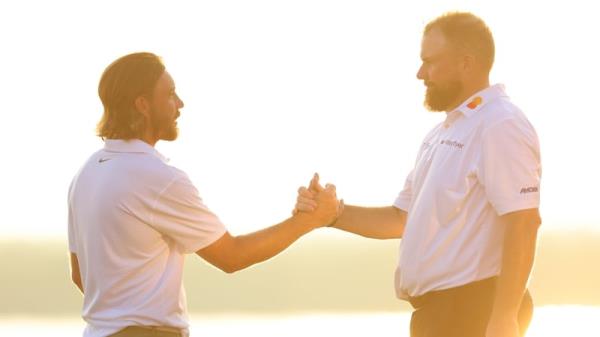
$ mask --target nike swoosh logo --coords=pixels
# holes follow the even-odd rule
[[[100,163],[104,163],[103,162],[113,159],[111,158],[101,158],[97,161]]]

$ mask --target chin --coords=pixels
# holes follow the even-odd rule
[[[179,134],[179,130],[176,128],[174,128],[174,129],[164,133],[161,135],[160,139],[166,141],[173,141],[177,139]]]
[[[178,138],[178,134],[174,134],[176,135],[171,135],[168,137],[166,137],[162,140],[169,141],[173,141],[177,139]]]
[[[441,112],[446,111],[452,107],[451,105],[454,100],[456,95],[447,95],[438,94],[436,95],[426,95],[424,102],[424,105],[427,110],[434,112]]]
[[[446,111],[448,107],[447,104],[443,104],[439,102],[431,101],[432,100],[426,98],[424,102],[424,105],[427,110],[431,112],[441,112]]]

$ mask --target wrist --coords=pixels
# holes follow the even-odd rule
[[[342,214],[344,210],[344,201],[342,198],[339,202],[337,213],[337,214],[334,220],[330,223],[325,226],[327,227],[335,227],[335,226]]]
[[[302,230],[303,233],[307,233],[317,228],[322,226],[317,223],[314,218],[307,213],[303,212],[298,212],[292,216],[290,220],[295,227]]]

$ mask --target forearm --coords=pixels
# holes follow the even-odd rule
[[[240,270],[248,267],[254,264],[270,259],[284,250],[301,237],[311,231],[315,227],[310,224],[308,217],[303,214],[298,214],[276,225],[251,233],[234,237],[234,241],[236,257],[231,260],[236,261],[235,270]]]
[[[216,241],[208,246],[203,248],[196,252],[202,258],[225,272],[231,273],[248,267],[271,258],[285,249],[302,236],[314,229],[329,224],[337,218],[339,213],[339,202],[335,194],[335,187],[331,186],[322,190],[317,197],[319,205],[312,213],[299,212],[290,218],[276,225],[249,234],[233,237],[228,232]]]
[[[296,215],[278,224],[249,234],[232,237],[228,232],[212,244],[196,252],[197,254],[208,262],[227,273],[232,273],[246,268],[252,265],[269,259],[281,252],[303,235],[309,232],[316,227],[314,221],[316,220],[305,214],[296,214]]]
[[[392,206],[386,207],[364,207],[345,205],[342,213],[336,222],[333,227],[342,230],[370,238],[381,239],[386,239],[401,238],[403,233],[406,220],[406,212]]]
[[[530,217],[504,224],[507,226],[505,233],[501,271],[498,278],[494,306],[493,311],[493,315],[516,317],[526,288],[527,283],[533,264],[535,254],[537,235],[537,230],[539,223]]]

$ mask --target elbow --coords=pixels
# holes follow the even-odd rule
[[[202,255],[199,251],[197,254],[212,266],[228,274],[232,274],[236,272],[245,268],[245,266],[241,263],[240,259],[230,254],[225,255],[221,254],[214,256],[210,256]]]
[[[197,251],[196,254],[203,259],[216,268],[230,275],[251,265],[251,257],[247,256],[249,254],[247,249],[244,249],[244,244],[237,237],[233,237],[227,232],[224,236],[212,244]]]
[[[240,269],[235,266],[235,265],[228,263],[224,263],[226,264],[217,265],[216,267],[225,273],[230,274],[232,274],[238,271]]]
[[[245,268],[246,267],[241,260],[241,259],[233,255],[229,255],[225,256],[220,256],[216,259],[208,259],[207,261],[214,267],[218,269],[227,274],[232,274]]]
[[[218,266],[219,269],[228,274],[232,274],[237,272],[246,268],[248,266],[244,265],[241,261],[231,261],[233,262],[225,263],[222,265]]]
[[[252,264],[249,260],[247,253],[245,249],[243,249],[243,242],[237,237],[232,237],[231,244],[226,251],[226,253],[224,252],[218,262],[217,267],[224,272],[228,274],[232,274],[237,272],[246,268]]]

